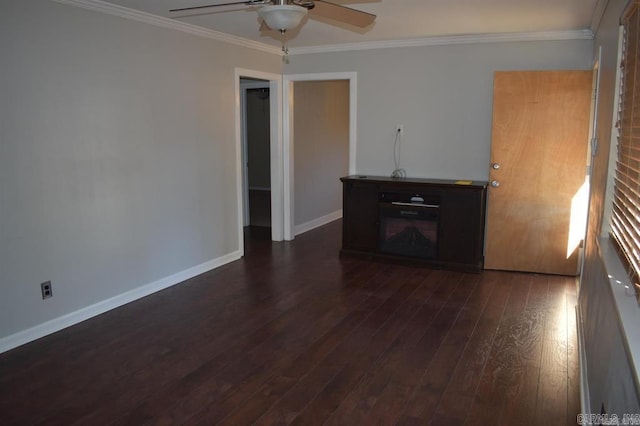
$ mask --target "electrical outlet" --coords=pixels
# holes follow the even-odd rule
[[[43,300],[49,298],[53,296],[52,291],[52,285],[51,281],[47,281],[40,284],[41,288],[42,298]]]
[[[396,133],[400,133],[399,134],[401,137],[404,133],[404,125],[401,124],[396,126]]]

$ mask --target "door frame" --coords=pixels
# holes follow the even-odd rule
[[[602,46],[599,46],[592,68],[593,71],[591,109],[590,113],[589,134],[587,149],[586,181],[588,185],[587,192],[587,198],[585,202],[585,224],[582,247],[580,255],[580,265],[579,269],[580,279],[576,281],[577,289],[579,294],[586,261],[586,251],[588,242],[591,196],[591,191],[593,180],[593,163],[597,154],[599,142],[598,137],[599,94],[600,90],[601,67],[602,55]]]
[[[282,115],[283,123],[282,127],[283,165],[283,179],[284,239],[288,241],[295,239],[294,202],[294,163],[293,124],[294,102],[293,97],[295,81],[322,81],[345,80],[349,81],[349,175],[356,174],[356,151],[357,129],[357,72],[328,72],[325,73],[291,74],[283,76],[282,93],[282,99],[286,100],[283,104],[283,111]]]
[[[265,80],[269,84],[270,94],[270,140],[271,204],[271,232],[273,241],[282,241],[284,237],[283,220],[284,216],[282,198],[283,200],[283,185],[282,160],[283,156],[282,141],[282,76],[278,74],[241,68],[234,69],[235,121],[236,173],[236,185],[238,220],[237,234],[240,253],[244,256],[244,237],[243,220],[245,211],[243,185],[243,166],[242,113],[242,95],[240,79],[244,78]]]

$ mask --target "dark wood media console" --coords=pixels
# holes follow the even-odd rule
[[[479,272],[483,269],[484,249],[485,214],[487,182],[478,182],[406,178],[398,179],[388,177],[355,175],[341,178],[343,185],[343,239],[341,255],[364,255],[406,262],[429,264],[436,267],[458,269]]]

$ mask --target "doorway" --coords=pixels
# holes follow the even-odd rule
[[[271,237],[271,175],[270,152],[271,141],[270,136],[270,107],[269,103],[270,95],[269,82],[262,80],[258,81],[241,78],[242,106],[243,174],[243,195],[244,201],[243,226],[252,228],[251,235],[258,235]]]
[[[287,100],[283,106],[284,123],[283,128],[284,174],[283,178],[284,190],[284,240],[293,240],[295,235],[341,217],[341,210],[323,216],[296,226],[295,215],[295,198],[294,177],[296,173],[294,161],[294,111],[295,107],[294,100],[294,86],[296,82],[315,82],[344,81],[348,82],[348,104],[346,108],[348,115],[348,143],[347,174],[355,174],[356,131],[357,115],[357,74],[353,72],[345,73],[321,73],[307,74],[285,75],[283,85],[283,99]],[[335,180],[339,184],[338,175]]]
[[[270,226],[264,226],[267,231],[267,237],[274,241],[282,241],[284,236],[283,227],[283,184],[282,159],[283,155],[282,144],[282,75],[247,69],[235,68],[235,109],[236,169],[236,185],[238,220],[237,231],[239,250],[243,256],[245,252],[244,236],[245,232],[245,223],[249,223],[251,216],[249,194],[248,190],[249,182],[245,143],[246,116],[244,92],[253,89],[261,89],[255,92],[257,98],[264,97],[264,103],[259,107],[268,110],[268,128],[260,131],[269,134],[268,149],[260,154],[260,164],[266,166],[262,162],[268,164],[269,190],[265,201],[270,212]],[[252,85],[259,87],[248,87]]]
[[[342,217],[342,185],[339,178],[348,175],[349,143],[349,82],[345,80],[329,80],[327,81],[299,81],[294,83],[293,100],[294,104],[293,123],[293,179],[294,237],[338,219]]]

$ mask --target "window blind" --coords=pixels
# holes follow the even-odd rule
[[[617,124],[618,134],[618,155],[616,164],[613,209],[611,224],[611,235],[627,264],[630,276],[638,291],[640,278],[640,76],[639,43],[638,39],[640,34],[640,0],[632,0],[626,10],[621,20],[624,30],[621,66],[620,93]]]

